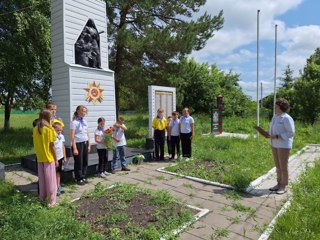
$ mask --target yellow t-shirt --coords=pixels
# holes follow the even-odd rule
[[[167,125],[167,121],[165,117],[164,116],[161,120],[156,117],[155,117],[152,122],[152,127],[156,130],[163,130],[165,129]]]
[[[41,133],[40,135],[38,131],[38,126],[37,126],[33,128],[33,142],[37,158],[37,162],[53,162],[54,158],[53,154],[50,149],[50,143],[54,143],[56,140],[56,135],[54,129],[51,127],[44,126],[41,130],[40,129]]]

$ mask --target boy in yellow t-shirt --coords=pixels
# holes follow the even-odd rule
[[[39,196],[41,201],[48,200],[48,206],[52,206],[56,204],[56,195],[57,191],[56,176],[55,168],[58,167],[58,162],[57,160],[54,142],[56,141],[56,135],[54,129],[50,126],[51,112],[48,110],[42,110],[39,115],[39,119],[38,119],[37,124],[33,129],[33,142],[37,158],[37,162],[39,183]]]
[[[155,156],[156,160],[164,161],[164,153],[165,137],[165,133],[167,125],[167,121],[165,117],[164,116],[164,110],[161,108],[159,108],[157,112],[157,116],[153,119],[152,124],[154,131],[155,152]],[[159,154],[159,149],[160,151],[160,157]]]

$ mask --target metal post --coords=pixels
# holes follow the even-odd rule
[[[257,103],[257,126],[260,126],[259,117],[259,16],[260,10],[257,10],[257,95],[256,99]]]
[[[261,98],[260,102],[261,100],[261,109],[263,106],[263,90],[262,81],[261,84],[261,96],[260,96]]]
[[[277,70],[277,23],[275,26],[275,46],[274,63],[274,97],[273,112],[273,116],[275,113],[275,109],[276,97],[277,91],[276,86]]]

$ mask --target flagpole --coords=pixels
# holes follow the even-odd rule
[[[275,114],[275,110],[276,96],[277,92],[276,87],[277,69],[277,23],[275,26],[275,45],[274,62],[274,99],[273,110],[273,114]]]
[[[259,115],[259,16],[260,10],[257,10],[257,94],[256,98],[257,102],[257,126],[260,126]]]

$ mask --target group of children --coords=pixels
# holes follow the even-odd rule
[[[190,115],[188,107],[183,109],[181,118],[179,118],[179,113],[175,111],[166,119],[164,116],[164,109],[160,108],[157,111],[157,116],[153,119],[152,124],[154,131],[154,137],[155,159],[158,160],[164,160],[164,149],[166,137],[167,132],[167,140],[169,159],[175,159],[175,155],[180,156],[180,142],[181,140],[182,152],[182,156],[189,158],[191,157],[192,149],[192,140],[194,137],[195,132],[194,129],[194,119]]]
[[[33,141],[37,159],[37,166],[39,185],[38,184],[39,197],[41,201],[47,201],[49,207],[56,204],[56,196],[65,192],[60,185],[60,175],[66,162],[66,150],[64,145],[65,139],[63,133],[64,122],[56,115],[57,107],[55,103],[49,102],[45,109],[40,112],[39,118],[33,122]],[[117,161],[121,159],[121,171],[131,171],[126,167],[125,150],[126,141],[124,131],[128,130],[124,123],[124,118],[119,118],[114,125],[109,127],[112,131],[111,136],[114,148],[113,155],[113,165],[108,159],[108,150],[105,144],[105,118],[98,118],[98,125],[95,134],[95,140],[97,144],[97,149],[99,160],[99,173],[101,177],[105,177],[110,173],[114,174],[117,167]],[[88,123],[85,118],[88,109],[85,106],[81,105],[77,107],[70,125],[70,135],[71,149],[74,159],[74,169],[75,179],[78,185],[83,185],[88,183],[86,176],[88,165],[88,154],[91,150],[90,139],[88,131]]]
[[[66,149],[64,144],[65,140],[63,133],[64,122],[56,115],[57,107],[56,103],[50,102],[45,109],[40,112],[39,117],[33,123],[33,139],[37,160],[37,166],[39,182],[39,196],[41,201],[47,201],[49,206],[53,206],[56,202],[56,196],[65,192],[60,185],[60,176],[64,169],[64,166],[67,160],[66,153]],[[178,158],[180,155],[180,140],[182,147],[182,157],[191,157],[191,144],[194,137],[194,119],[190,116],[188,107],[183,109],[181,119],[178,112],[174,112],[166,119],[164,116],[164,110],[160,108],[157,112],[157,116],[152,120],[152,127],[154,128],[155,156],[156,160],[164,160],[164,150],[166,135],[167,131],[167,139],[169,158],[174,160],[177,152]],[[119,117],[114,125],[106,127],[104,118],[100,116],[95,133],[95,140],[99,161],[98,170],[101,177],[105,177],[110,174],[115,174],[118,160],[120,159],[122,171],[131,171],[127,166],[125,155],[126,138],[124,133],[127,129],[123,118]],[[88,123],[85,118],[88,109],[85,106],[81,105],[76,108],[70,126],[70,135],[71,149],[74,159],[74,174],[77,185],[84,185],[88,183],[86,176],[88,165],[88,154],[91,150],[90,138],[88,131]],[[107,137],[111,137],[113,146],[113,157],[112,162],[108,160],[108,148],[106,144]],[[108,135],[105,134],[108,127],[112,134]]]

